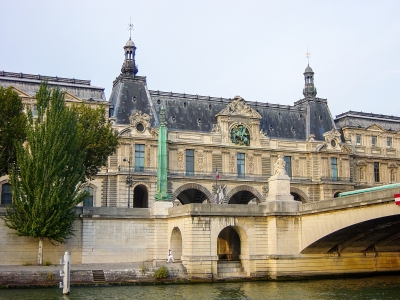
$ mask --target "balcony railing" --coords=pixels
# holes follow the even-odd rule
[[[348,177],[321,177],[321,181],[330,182],[348,183],[352,182],[353,181],[352,178]]]

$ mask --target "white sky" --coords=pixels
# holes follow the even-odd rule
[[[228,1],[218,0],[134,1],[44,1],[0,0],[1,15],[0,22],[0,70],[92,80],[92,85],[104,87],[107,99],[110,95],[113,80],[119,75],[124,56],[123,47],[129,37],[128,25],[130,16],[135,27],[131,37],[137,46],[136,59],[139,69],[138,75],[147,76],[148,89],[220,97],[232,97],[238,94],[247,100],[289,105],[302,98],[303,74],[307,61],[305,54],[308,48],[311,53],[310,64],[315,73],[315,84],[320,98],[327,98],[333,117],[343,112],[352,110],[400,116],[399,96],[400,92],[400,1],[377,0],[317,1],[300,0],[296,1]]]

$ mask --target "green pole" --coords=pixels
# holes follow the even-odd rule
[[[161,201],[165,201],[169,199],[170,195],[168,194],[167,175],[167,148],[166,144],[167,136],[167,128],[165,125],[165,110],[162,105],[159,112],[160,117],[160,121],[158,141],[158,157],[157,180],[157,192],[155,196],[156,200]]]

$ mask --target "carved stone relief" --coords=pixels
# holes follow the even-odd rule
[[[230,156],[229,162],[230,168],[230,172],[232,173],[236,173],[236,155],[232,154]]]
[[[204,154],[200,152],[198,152],[197,155],[197,163],[198,169],[199,171],[203,171],[204,169]]]
[[[258,112],[247,105],[242,97],[238,96],[235,96],[232,102],[228,104],[226,108],[221,111],[218,115],[238,116],[236,115],[243,116],[252,117],[261,119],[261,115]]]
[[[183,170],[184,168],[184,153],[180,151],[176,154],[178,154],[177,157],[178,155],[177,160],[178,168],[179,170]]]
[[[299,158],[295,158],[294,161],[294,176],[300,176],[300,163]]]
[[[253,174],[254,172],[254,167],[253,156],[249,155],[247,158],[248,163],[247,167],[248,169],[247,168],[248,173]]]

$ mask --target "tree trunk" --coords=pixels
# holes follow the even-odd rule
[[[39,242],[38,259],[38,265],[43,265],[43,237],[39,237]]]

